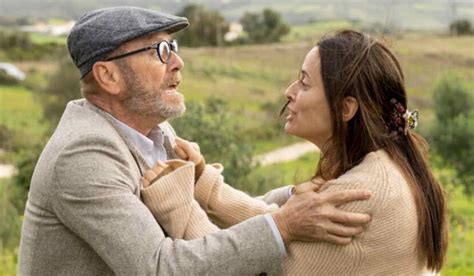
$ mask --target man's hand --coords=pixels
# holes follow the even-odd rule
[[[195,165],[195,181],[197,181],[201,175],[204,170],[205,164],[205,160],[203,156],[200,152],[200,149],[198,144],[194,142],[190,142],[181,138],[176,137],[176,143],[175,152],[180,158],[184,160],[193,162]]]
[[[279,230],[285,245],[294,240],[303,241],[326,241],[338,244],[347,244],[351,242],[353,236],[360,234],[363,230],[362,226],[371,220],[371,216],[367,214],[353,213],[343,211],[336,208],[336,206],[349,202],[357,200],[364,200],[370,198],[372,192],[365,190],[347,190],[343,191],[337,191],[321,194],[314,192],[308,192],[296,194],[289,199],[280,209],[272,213],[272,215]]]
[[[325,184],[325,181],[323,179],[319,178],[314,178],[309,181],[299,184],[293,187],[292,194],[294,194],[294,195],[308,192],[315,191],[313,192],[318,192],[321,187]]]

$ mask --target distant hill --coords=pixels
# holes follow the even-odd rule
[[[282,13],[285,20],[291,24],[304,24],[310,22],[324,20],[344,19],[362,22],[366,24],[391,27],[395,26],[404,29],[439,29],[446,28],[453,19],[463,18],[474,19],[474,1],[470,0],[202,0],[198,1],[176,0],[87,0],[75,1],[15,0],[0,0],[0,16],[43,18],[77,19],[83,12],[97,8],[122,5],[131,5],[155,9],[171,13],[175,13],[188,3],[200,3],[212,9],[219,10],[228,20],[237,21],[245,11],[259,11],[267,7],[274,9]]]

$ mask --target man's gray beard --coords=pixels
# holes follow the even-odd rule
[[[148,117],[159,117],[166,120],[172,118],[180,116],[185,112],[186,108],[184,102],[184,98],[182,94],[179,94],[181,104],[177,106],[170,106],[165,103],[162,98],[162,93],[158,93],[158,95],[153,95],[152,91],[148,91],[137,79],[133,71],[125,70],[129,72],[124,74],[127,87],[127,93],[123,100],[123,104],[128,111],[136,114]],[[160,88],[161,92],[166,88]]]

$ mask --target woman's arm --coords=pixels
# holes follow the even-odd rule
[[[243,192],[236,189],[225,183],[221,173],[223,169],[222,165],[217,164],[207,165],[195,186],[194,193],[194,197],[211,219],[215,223],[222,228],[226,228],[255,216],[271,212],[279,208],[278,204],[268,204],[261,200],[254,198]]]
[[[160,169],[160,165],[155,166],[152,170],[146,172],[145,176],[142,181],[143,186],[141,190],[143,201],[169,236],[175,239],[186,239],[184,240],[196,239],[219,230],[219,228],[210,222],[206,214],[200,207],[193,197],[194,183],[194,167],[192,163],[176,160],[172,160],[167,163],[168,169],[164,168]]]

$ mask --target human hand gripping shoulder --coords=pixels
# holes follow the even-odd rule
[[[283,240],[286,245],[292,241],[325,241],[343,245],[351,242],[353,236],[360,234],[363,230],[362,226],[371,220],[371,216],[367,214],[353,213],[340,210],[336,206],[353,201],[370,199],[372,193],[368,190],[349,190],[329,192],[322,194],[316,192],[320,186],[315,184],[315,189],[301,192],[296,191],[294,195],[279,209],[271,214],[277,226]]]

